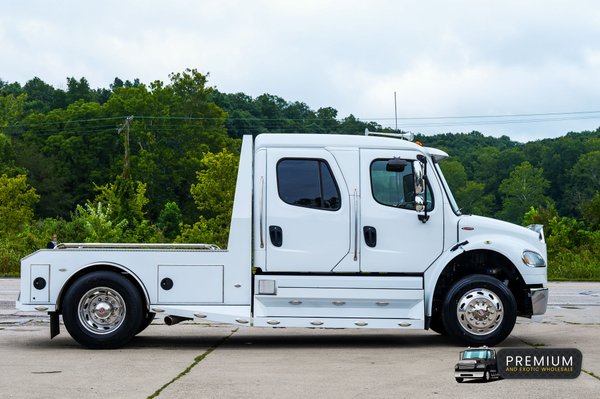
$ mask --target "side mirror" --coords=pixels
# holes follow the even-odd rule
[[[427,158],[423,155],[419,154],[417,157],[418,162],[415,162],[414,180],[415,188],[415,209],[417,213],[419,213],[418,217],[421,222],[426,223],[429,219],[427,207]]]
[[[386,167],[386,171],[391,172],[402,172],[406,169],[405,168],[409,163],[408,161],[398,158],[392,158],[387,162]]]
[[[425,176],[426,172],[425,168],[425,164],[419,161],[420,162],[415,162],[414,171],[414,181],[415,193],[417,196],[421,196],[424,194],[425,184]]]

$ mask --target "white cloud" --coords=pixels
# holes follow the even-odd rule
[[[190,67],[210,74],[209,83],[226,92],[242,91],[254,96],[267,92],[294,101],[304,101],[312,107],[333,106],[344,116],[351,113],[359,117],[393,117],[393,92],[397,90],[400,115],[419,116],[554,112],[597,109],[600,89],[600,9],[594,1],[506,1],[498,3],[465,0],[432,2],[379,0],[371,1],[183,1],[142,1],[87,3],[66,0],[49,2],[40,0],[5,4],[0,20],[1,79],[23,83],[35,75],[56,86],[64,87],[66,76],[86,77],[94,87],[107,87],[116,76],[126,79],[140,78],[144,82],[168,79],[168,74]],[[441,127],[438,131],[465,131],[476,129],[489,134],[507,134],[522,139],[563,134],[569,130],[596,129],[600,119],[560,123]]]

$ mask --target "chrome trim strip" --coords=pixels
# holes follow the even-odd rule
[[[264,248],[263,227],[264,229],[263,222],[263,211],[264,203],[263,205],[264,199],[264,178],[262,175],[260,178],[261,191],[259,205],[259,226],[260,244],[260,248]]]
[[[357,189],[355,189],[354,192],[354,210],[355,228],[354,247],[355,245],[354,252],[354,261],[358,261],[358,247],[359,243],[358,234],[359,229],[358,226],[359,221],[358,218],[358,196]]]

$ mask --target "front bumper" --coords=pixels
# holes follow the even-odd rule
[[[530,294],[532,309],[532,315],[542,315],[546,313],[549,296],[548,298],[548,288],[530,288]]]
[[[462,378],[483,378],[484,376],[484,370],[480,371],[470,370],[464,370],[462,371],[455,371],[455,377]]]

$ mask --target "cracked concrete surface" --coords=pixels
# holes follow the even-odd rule
[[[551,283],[550,288],[550,308],[541,323],[519,318],[512,334],[501,347],[574,347],[582,350],[585,373],[575,380],[503,380],[485,384],[457,384],[453,377],[453,367],[461,350],[446,338],[429,331],[273,329],[247,328],[237,329],[226,325],[186,322],[169,328],[158,319],[126,347],[118,350],[96,351],[83,348],[70,338],[64,328],[59,336],[50,341],[48,317],[40,312],[18,312],[13,306],[18,292],[18,279],[0,279],[0,393],[3,398],[56,397],[72,398],[91,397],[145,398],[157,393],[158,398],[206,397],[210,398],[257,397],[299,398],[330,397],[457,397],[490,396],[539,397],[595,397],[600,388],[600,363],[600,347],[596,344],[600,331],[600,283]]]

